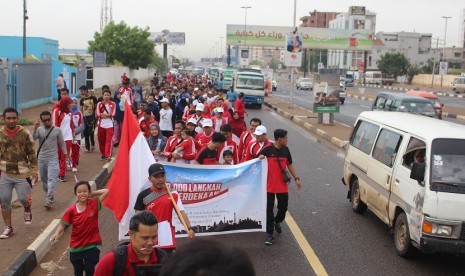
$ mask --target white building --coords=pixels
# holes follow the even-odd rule
[[[329,24],[329,29],[350,29],[348,30],[358,29],[367,30],[370,36],[374,37],[374,35],[376,28],[376,13],[365,10],[365,7],[353,7],[349,7],[349,12],[338,14],[335,19],[331,20]],[[363,51],[358,51],[328,50],[328,68],[339,68],[357,70],[358,65],[363,62]]]
[[[387,53],[402,53],[412,65],[422,66],[427,64],[428,59],[433,58],[433,52],[431,47],[432,43],[432,34],[424,34],[413,32],[378,32],[373,42],[373,48],[371,53],[368,53],[367,60],[367,69],[377,69],[378,62],[381,58],[381,56]]]

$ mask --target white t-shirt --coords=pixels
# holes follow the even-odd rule
[[[160,111],[160,123],[159,121],[160,130],[165,131],[173,131],[172,122],[172,117],[173,113],[171,109],[163,109],[163,107]]]

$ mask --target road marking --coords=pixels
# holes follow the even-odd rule
[[[305,256],[309,262],[316,275],[321,276],[327,276],[328,274],[317,256],[300,229],[295,221],[291,215],[289,210],[285,219],[285,220],[303,252]]]
[[[370,106],[360,105],[360,106],[365,108],[369,109],[373,108]]]

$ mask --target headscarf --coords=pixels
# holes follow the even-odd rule
[[[76,103],[76,107],[75,108],[71,108],[71,112],[73,116],[74,115],[80,111],[78,105],[78,99],[74,97],[70,98],[72,99],[72,101]]]
[[[72,99],[68,96],[63,96],[65,97],[62,97],[59,103],[59,108],[60,112],[66,113],[70,113],[70,110],[68,106],[72,103]]]
[[[156,127],[158,130],[158,136],[155,137],[155,136],[150,135],[148,139],[147,137],[147,140],[150,150],[156,150],[158,149],[163,150],[164,147],[163,147],[166,142],[167,138],[163,136],[162,131],[161,133],[160,127],[158,123],[152,123],[149,128],[150,130],[152,127]]]
[[[120,123],[123,122],[124,114],[125,113],[121,110],[120,105],[121,99],[117,99],[119,98],[117,97],[120,93],[118,90],[114,92],[114,95],[112,100],[115,104],[116,108],[115,116],[115,120]]]

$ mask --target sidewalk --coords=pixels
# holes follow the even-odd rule
[[[334,125],[326,125],[318,124],[317,114],[311,111],[296,105],[291,106],[289,102],[280,99],[271,95],[265,98],[265,105],[269,107],[281,115],[326,140],[341,148],[345,147],[349,139],[352,128],[346,125],[335,122]]]

